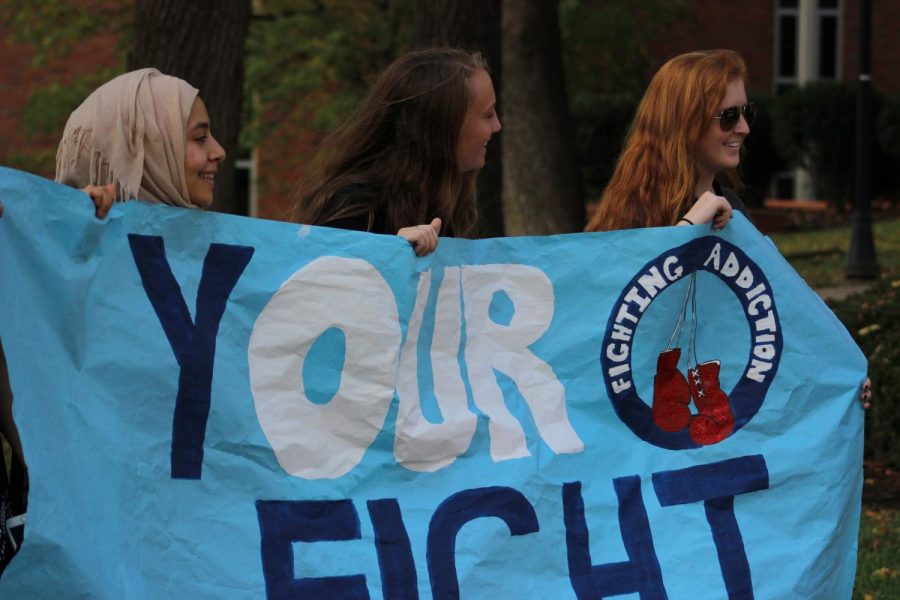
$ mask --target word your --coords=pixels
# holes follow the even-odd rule
[[[568,420],[564,388],[549,365],[528,348],[547,331],[555,309],[552,283],[541,270],[526,265],[500,264],[446,268],[437,294],[434,335],[431,350],[435,395],[444,420],[433,424],[422,415],[417,378],[417,349],[432,273],[421,274],[404,346],[395,295],[380,273],[365,260],[323,256],[303,266],[282,285],[259,315],[248,343],[249,379],[259,422],[281,465],[289,474],[309,479],[337,478],[354,469],[382,428],[396,391],[400,399],[393,448],[398,463],[414,471],[434,471],[447,466],[468,449],[475,431],[477,417],[469,408],[458,357],[462,330],[465,334],[464,358],[474,405],[489,418],[490,454],[496,462],[530,455],[522,425],[507,407],[494,371],[512,379],[531,412],[538,433],[555,454],[582,452],[584,445]],[[194,322],[167,259],[161,237],[129,234],[129,244],[145,290],[181,368],[173,423],[172,478],[200,479],[218,327],[229,295],[252,257],[254,248],[212,243],[205,258],[197,296]],[[347,341],[339,388],[327,403],[311,402],[298,375],[309,350],[322,334],[338,327]],[[508,324],[497,323],[490,316],[491,303],[496,293],[505,293],[516,308]]]

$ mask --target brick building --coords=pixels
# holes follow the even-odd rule
[[[37,90],[55,84],[67,86],[79,75],[114,69],[118,61],[115,50],[118,36],[112,33],[84,40],[65,61],[41,66],[32,65],[33,52],[27,45],[9,42],[9,32],[0,29],[0,164],[52,177],[56,147],[65,124],[65,119],[57,123],[48,122],[40,117],[40,107],[27,113],[23,112],[30,97]]]
[[[704,48],[733,48],[742,54],[749,65],[751,90],[770,95],[815,79],[855,80],[858,76],[859,0],[735,0],[727,3],[716,0],[694,0],[690,13],[658,36],[651,51],[660,63],[677,53]],[[88,39],[62,64],[33,68],[29,47],[0,43],[0,163],[52,177],[53,154],[64,123],[42,123],[42,132],[34,133],[33,121],[23,121],[22,110],[33,91],[59,78],[64,84],[78,75],[115,67],[119,59],[116,50],[117,36],[111,34]],[[279,219],[283,214],[286,197],[293,185],[297,165],[318,140],[313,134],[288,135],[283,131],[238,158],[238,183],[251,215]],[[872,0],[872,80],[879,90],[893,96],[900,94],[900,16],[900,3],[895,0]],[[7,39],[9,33],[0,29],[0,39]]]
[[[715,0],[696,0],[690,16],[684,18],[658,37],[652,53],[662,61],[676,54],[700,48],[729,48],[738,51],[746,60],[750,74],[750,88],[762,93],[772,94],[796,85],[819,79],[854,81],[858,76],[859,23],[859,0],[771,0],[767,2],[740,0],[725,3]],[[871,0],[872,23],[871,32],[872,81],[881,91],[894,95],[900,94],[900,38],[895,34],[900,28],[900,3],[893,0]]]

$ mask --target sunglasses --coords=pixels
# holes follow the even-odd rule
[[[719,120],[720,129],[724,132],[728,132],[735,128],[739,120],[741,115],[743,115],[748,125],[752,124],[756,113],[756,109],[753,103],[751,102],[741,106],[736,106],[727,108],[713,118]]]

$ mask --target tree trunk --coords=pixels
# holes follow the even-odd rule
[[[413,24],[414,45],[418,47],[449,46],[480,51],[489,64],[494,86],[498,96],[498,114],[503,118],[499,98],[502,79],[500,14],[501,10],[501,0],[483,0],[476,2],[460,2],[453,0],[419,0],[414,3]],[[491,143],[488,147],[485,167],[480,171],[478,178],[478,225],[477,236],[482,237],[499,237],[504,235],[503,212],[501,198],[502,175],[501,158],[501,144]]]
[[[153,66],[165,74],[182,78],[198,89],[209,113],[213,133],[226,150],[228,158],[219,166],[213,209],[225,213],[247,214],[246,194],[236,194],[234,164],[238,151],[238,140],[242,111],[245,45],[251,13],[249,0],[135,0],[135,44],[127,62],[129,70]]]
[[[538,235],[580,231],[584,226],[585,212],[578,167],[569,116],[562,64],[558,15],[558,0],[503,0],[502,14],[503,42],[502,48],[503,68],[504,128],[502,136],[504,149],[503,202],[506,230],[508,235]]]

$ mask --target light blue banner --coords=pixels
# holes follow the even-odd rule
[[[85,194],[28,174],[0,168],[0,325],[31,482],[26,542],[0,582],[3,598],[382,598],[848,598],[853,584],[862,481],[863,413],[857,396],[867,363],[844,328],[763,236],[740,215],[719,234],[703,226],[480,241],[442,239],[436,254],[419,259],[400,238],[250,219],[132,202],[115,206],[106,221],[96,220]]]

